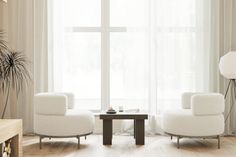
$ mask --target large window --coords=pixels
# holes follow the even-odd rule
[[[101,24],[101,0],[57,0],[53,5],[54,15],[54,52],[53,56],[54,62],[53,70],[54,74],[54,83],[53,90],[57,91],[72,92],[75,94],[76,102],[76,107],[83,109],[100,109],[101,107],[101,35],[102,31]]]
[[[54,61],[53,71],[54,83],[53,90],[60,91],[66,91],[73,92],[76,97],[76,107],[90,109],[105,109],[110,105],[116,108],[121,105],[126,109],[133,108],[137,108],[146,110],[151,109],[150,105],[154,103],[159,107],[167,106],[172,107],[171,104],[178,104],[181,92],[188,90],[201,90],[202,88],[197,84],[203,80],[201,68],[197,63],[202,58],[202,53],[200,49],[200,36],[197,35],[198,28],[202,27],[201,23],[196,15],[196,8],[202,8],[196,4],[197,0],[92,0],[58,0],[54,7],[54,21],[57,25],[54,24],[54,33],[55,45],[53,57]]]
[[[144,0],[110,0],[110,25],[113,27],[124,27],[125,32],[111,32],[110,35],[110,102],[113,106],[117,107],[120,105],[126,108],[134,108],[147,109],[148,105],[148,62],[149,58],[148,41],[149,37],[147,31],[149,23],[148,24],[149,5],[150,1]]]
[[[148,57],[144,54],[148,52],[145,49],[147,45],[147,36],[144,31],[147,24],[148,4],[146,0],[109,0],[61,0],[59,4],[54,4],[55,14],[59,17],[54,19],[61,24],[61,29],[64,30],[58,38],[55,34],[56,39],[64,38],[60,42],[56,41],[55,46],[62,50],[55,51],[54,56],[54,91],[66,91],[73,92],[76,97],[77,108],[100,109],[105,109],[110,105],[115,107],[122,106],[126,108],[143,108],[147,103],[147,77],[148,75],[146,69],[147,67]],[[127,31],[128,26],[133,30],[138,29],[132,32]],[[131,12],[128,10],[134,10]]]

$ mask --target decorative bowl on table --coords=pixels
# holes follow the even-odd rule
[[[116,111],[111,107],[105,112],[108,114],[116,114]]]

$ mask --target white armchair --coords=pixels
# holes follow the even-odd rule
[[[35,109],[34,120],[34,130],[36,134],[40,136],[40,149],[41,147],[41,143],[42,139],[46,137],[51,138],[51,137],[55,138],[66,137],[74,137],[78,138],[78,148],[80,143],[80,137],[85,135],[85,137],[93,132],[94,126],[94,117],[92,113],[88,111],[74,110],[74,95],[71,93],[40,93],[35,95],[34,100]]]
[[[162,119],[162,126],[163,131],[170,135],[172,140],[172,136],[177,136],[177,144],[179,149],[179,139],[183,137],[203,137],[201,138],[216,137],[218,140],[218,148],[220,148],[220,136],[224,131],[224,118],[223,114],[224,110],[224,98],[222,94],[214,93],[184,93],[182,96],[182,109],[176,110],[169,110],[164,113]]]

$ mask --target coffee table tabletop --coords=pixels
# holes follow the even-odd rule
[[[100,119],[148,119],[148,114],[142,113],[132,113],[118,112],[119,113],[113,114],[101,113],[100,115]]]

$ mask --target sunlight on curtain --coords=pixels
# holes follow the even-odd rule
[[[127,26],[127,32],[117,33],[111,33],[111,104],[114,106],[124,106],[124,108],[140,108],[154,114],[159,114],[164,110],[170,108],[176,108],[180,107],[180,103],[181,93],[188,91],[211,91],[209,80],[211,75],[215,72],[211,67],[217,67],[212,62],[210,56],[212,56],[210,39],[211,35],[211,0],[152,0],[148,1],[144,0],[111,0],[111,26]]]
[[[82,109],[90,109],[99,110],[101,105],[101,66],[100,62],[101,57],[100,50],[101,44],[101,39],[100,32],[79,32],[69,31],[73,28],[80,27],[94,27],[100,25],[100,1],[86,0],[55,0],[51,7],[53,11],[52,15],[54,21],[52,22],[53,30],[52,39],[53,37],[53,54],[52,59],[53,63],[52,68],[53,73],[52,90],[55,91],[67,92],[71,92],[75,94],[76,102],[76,107]]]
[[[218,3],[218,0],[119,0],[110,0],[110,29],[108,31],[110,35],[109,41],[110,55],[110,105],[117,109],[122,106],[126,109],[131,109],[138,108],[142,110],[147,111],[151,114],[158,115],[167,109],[180,107],[180,102],[181,94],[186,91],[215,91],[219,88],[215,84],[218,80],[217,70],[218,52],[214,49],[218,40],[217,29],[213,28],[219,24],[214,20],[219,12],[213,13],[215,7],[219,7],[213,4]],[[54,62],[53,73],[54,80],[53,82],[54,90],[59,91],[69,91],[75,93],[77,99],[85,108],[94,109],[100,109],[101,93],[101,59],[101,37],[101,32],[104,31],[101,27],[101,0],[94,1],[73,0],[67,1],[61,0],[54,4],[54,37],[54,51],[53,58]],[[111,31],[117,29],[126,31]],[[71,31],[64,31],[67,27]]]

